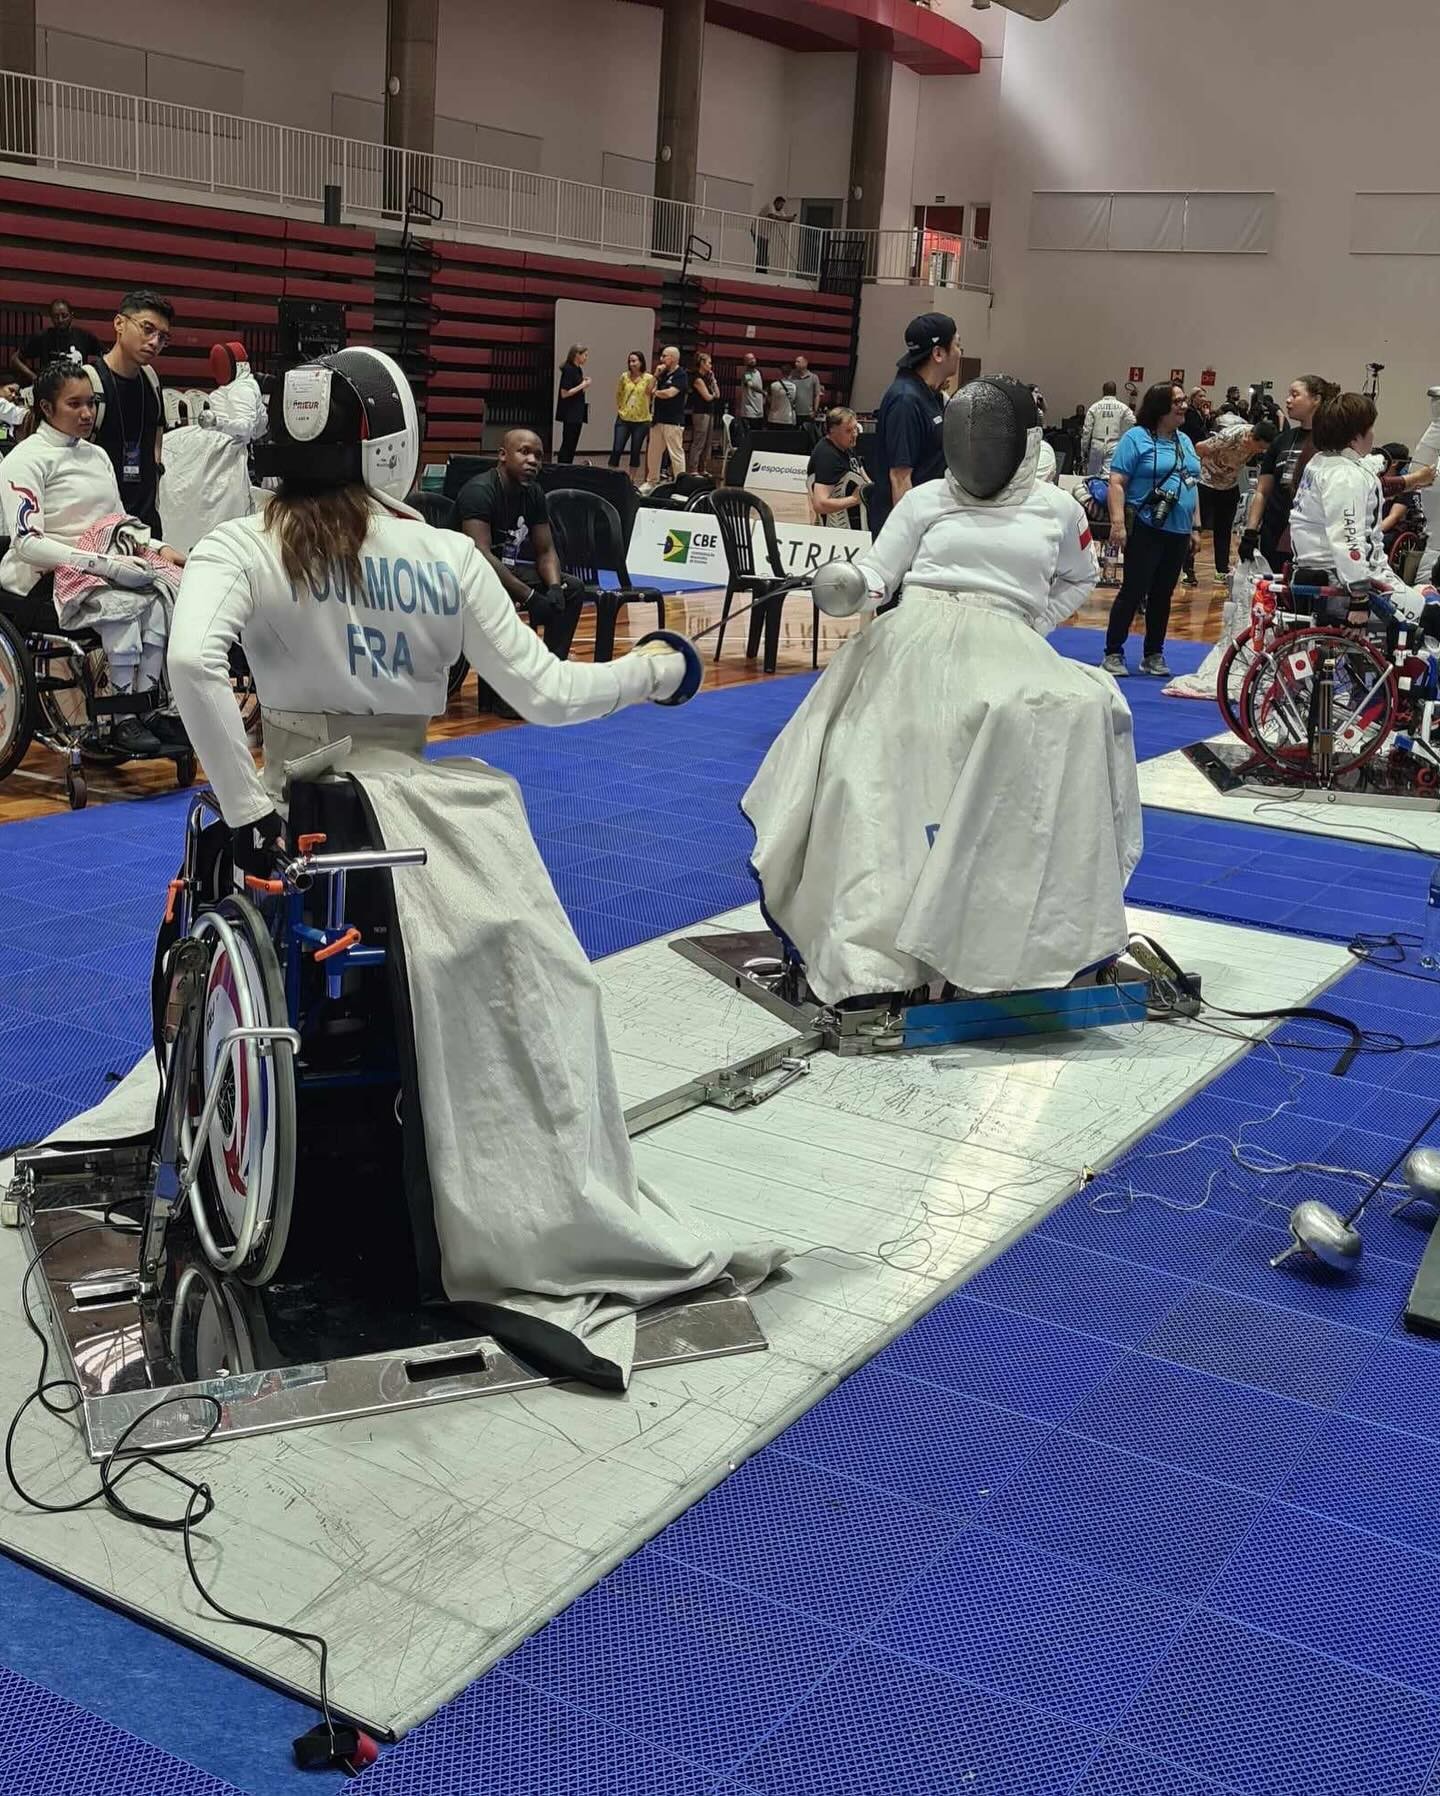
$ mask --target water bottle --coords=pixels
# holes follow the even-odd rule
[[[1428,970],[1440,969],[1440,863],[1436,864],[1429,883],[1425,916],[1421,965]]]

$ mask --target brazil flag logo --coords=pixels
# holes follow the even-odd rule
[[[662,559],[667,563],[686,563],[689,553],[691,532],[679,529],[669,529],[667,533]]]

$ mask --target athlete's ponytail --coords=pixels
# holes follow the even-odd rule
[[[1306,374],[1298,377],[1296,384],[1303,386],[1310,396],[1322,404],[1332,403],[1342,397],[1342,390],[1339,385],[1316,374]]]
[[[70,381],[79,380],[89,387],[90,381],[84,367],[72,358],[63,358],[50,361],[38,374],[33,387],[32,402],[27,416],[16,429],[16,441],[21,440],[33,434],[40,424],[48,421],[44,409],[47,404],[53,407],[61,392]]]
[[[1324,383],[1330,390],[1318,406],[1311,425],[1312,437],[1316,450],[1334,454],[1347,449],[1355,440],[1374,428],[1378,415],[1375,401],[1359,393],[1341,391],[1329,383]]]

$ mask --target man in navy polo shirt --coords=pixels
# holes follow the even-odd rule
[[[946,471],[940,426],[945,402],[939,390],[959,369],[960,356],[955,319],[935,312],[912,319],[905,332],[906,351],[897,363],[897,374],[883,397],[877,414],[874,482],[867,494],[870,529],[877,535],[894,504],[912,487],[937,478]]]

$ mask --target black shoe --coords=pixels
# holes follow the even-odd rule
[[[162,749],[190,753],[192,745],[181,719],[175,713],[155,712],[143,718],[143,725],[159,742]]]
[[[112,728],[109,739],[111,747],[133,757],[152,759],[161,756],[163,751],[161,742],[139,719],[128,717],[117,721]]]

